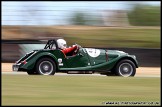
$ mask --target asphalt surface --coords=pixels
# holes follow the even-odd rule
[[[95,74],[73,74],[59,73],[55,73],[54,77],[55,76],[105,76],[107,75]],[[25,72],[2,72],[2,76],[3,74],[6,75],[29,75]],[[140,75],[136,74],[135,77],[160,77],[160,75]]]
[[[140,67],[136,69],[136,73],[135,77],[161,77],[161,71],[160,67]],[[1,74],[8,75],[29,75],[25,72],[13,72],[12,69],[12,63],[1,63],[2,67],[2,69]],[[105,76],[107,75],[95,74],[97,73],[93,74],[74,74],[60,73],[55,73],[54,77],[55,76]]]

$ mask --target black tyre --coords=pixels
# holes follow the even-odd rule
[[[122,60],[118,63],[117,64],[115,68],[115,74],[119,76],[127,77],[134,76],[136,72],[136,68],[134,63],[130,60]]]
[[[36,70],[38,74],[43,75],[54,75],[56,71],[56,65],[54,61],[52,59],[48,58],[43,58],[39,60],[38,61],[36,64]]]

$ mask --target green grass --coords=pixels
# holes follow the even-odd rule
[[[160,37],[161,39],[160,32],[160,27],[142,27],[144,28],[139,27],[121,28],[123,27],[115,28],[117,27],[112,28],[106,27],[100,27],[93,29],[81,29],[87,27],[82,26],[82,28],[76,27],[78,29],[74,29],[75,27],[71,29],[66,29],[62,26],[63,27],[58,28],[54,26],[50,26],[46,27],[45,26],[39,27],[34,26],[30,27],[24,26],[2,26],[2,37],[3,39],[8,38],[9,40],[8,36],[11,36],[11,34],[23,36],[23,34],[30,38],[31,40],[32,36],[35,40],[36,36],[34,35],[41,36],[46,36],[46,35],[51,37],[52,36],[63,36],[64,34],[64,37],[67,41],[68,45],[71,45],[75,43],[82,45],[80,46],[89,47],[120,47],[139,48],[160,48]],[[16,37],[18,36],[13,36],[13,38]]]
[[[114,29],[106,28],[107,29],[91,30],[64,30],[65,33],[66,31],[67,37],[64,37],[71,43],[77,43],[83,45],[81,46],[98,47],[129,47],[138,48],[136,47],[145,48],[160,48],[160,29],[121,29],[123,28],[118,29]]]
[[[17,75],[7,75],[3,74],[2,77],[2,105],[104,105],[103,102],[130,102],[134,101],[141,102],[156,102],[160,103],[160,78],[138,77],[129,78],[119,77],[109,77],[103,76],[104,77],[89,76],[39,76]]]

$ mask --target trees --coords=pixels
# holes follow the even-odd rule
[[[85,13],[81,12],[75,12],[70,19],[70,23],[74,25],[86,25],[86,17]]]
[[[78,11],[75,11],[72,15],[70,19],[70,24],[75,25],[95,25],[93,26],[97,25],[101,25],[102,24],[102,20],[98,13],[93,13],[93,14],[89,12],[90,13]]]
[[[128,12],[128,15],[129,21],[131,25],[140,26],[160,26],[160,6],[143,5],[140,4],[135,4],[133,8]]]

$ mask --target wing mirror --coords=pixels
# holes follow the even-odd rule
[[[81,53],[78,53],[78,56],[85,56]]]

